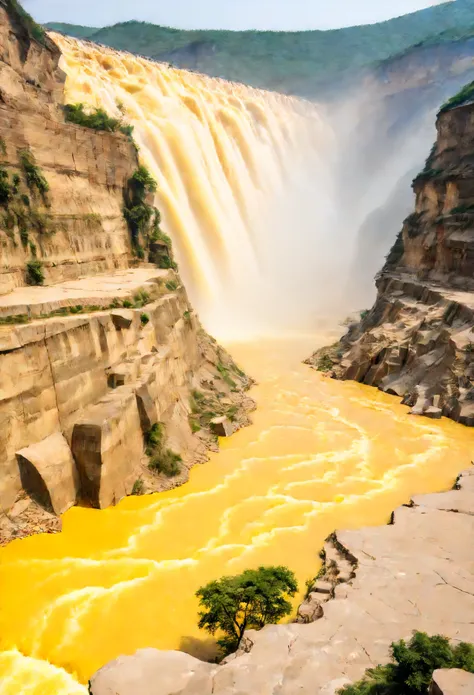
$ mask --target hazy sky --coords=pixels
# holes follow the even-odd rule
[[[271,29],[323,29],[375,22],[404,14],[433,5],[440,4],[442,0],[393,0],[389,2],[381,0],[137,0],[133,2],[129,0],[23,0],[23,4],[38,22],[59,21],[97,26],[102,26],[132,19],[146,20],[158,24],[186,28]]]

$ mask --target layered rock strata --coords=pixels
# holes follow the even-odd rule
[[[246,633],[241,649],[221,666],[203,663],[186,654],[143,649],[133,656],[120,657],[97,672],[91,681],[91,694],[96,695],[129,695],[139,692],[145,695],[255,695],[333,695],[345,684],[360,678],[366,669],[388,661],[390,642],[410,637],[413,630],[445,635],[454,641],[474,642],[474,586],[472,537],[474,533],[474,467],[460,474],[455,490],[443,493],[415,496],[409,505],[396,509],[390,525],[353,531],[336,531],[326,546],[325,574],[328,585],[318,584],[319,594],[330,591],[331,599],[320,604],[319,619],[308,624],[274,625]]]
[[[26,265],[33,257],[40,261],[47,281],[58,282],[129,265],[131,249],[128,231],[122,212],[124,187],[137,164],[137,156],[132,144],[126,136],[119,133],[99,132],[64,122],[62,106],[65,75],[58,67],[61,51],[45,34],[42,41],[35,39],[8,0],[0,0],[0,167],[11,178],[18,175],[19,179],[7,210],[0,209],[0,294],[27,283]],[[24,156],[32,157],[46,181],[48,189],[43,195],[25,175]]]
[[[202,329],[174,272],[149,269],[150,281],[141,285],[137,296],[148,298],[141,307],[129,309],[111,308],[91,312],[32,320],[28,323],[0,327],[0,502],[3,508],[3,540],[23,531],[14,520],[18,494],[23,490],[35,501],[50,512],[61,513],[80,499],[100,508],[113,504],[132,491],[135,481],[140,480],[140,492],[169,488],[186,481],[190,465],[207,460],[206,449],[216,447],[216,438],[199,418],[192,394],[214,405],[215,414],[229,413],[230,433],[249,422],[247,414],[255,404],[244,394],[250,382],[229,357]],[[157,422],[164,427],[167,446],[184,460],[181,472],[169,478],[149,471],[145,447],[146,435]],[[142,269],[129,272],[143,275]],[[54,288],[61,295],[61,285]]]
[[[339,343],[314,354],[307,362],[337,378],[357,380],[398,396],[416,413],[438,418],[444,415],[466,425],[474,425],[474,155],[474,104],[467,104],[440,112],[437,123],[438,138],[423,172],[414,180],[416,211],[407,218],[376,282],[378,293],[374,306],[359,323],[353,324]]]

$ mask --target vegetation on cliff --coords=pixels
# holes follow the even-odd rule
[[[6,0],[7,8],[22,24],[28,32],[29,36],[44,45],[46,42],[46,37],[44,28],[36,23],[29,13],[23,8],[17,0]]]
[[[392,662],[384,666],[380,665],[372,669],[368,669],[364,678],[356,683],[345,687],[339,691],[341,695],[427,695],[433,672],[438,669],[449,669],[454,668],[461,669],[474,673],[474,645],[462,642],[452,647],[447,638],[437,635],[431,637],[421,632],[415,632],[408,644],[403,640],[391,645]]]
[[[254,31],[179,30],[136,21],[122,23],[99,29],[51,22],[48,27],[118,49],[141,54],[158,60],[170,62],[180,67],[195,69],[214,76],[220,76],[254,86],[309,96],[323,87],[329,87],[346,72],[352,72],[399,54],[415,45],[463,37],[474,24],[474,3],[470,0],[457,0],[457,2],[448,2],[381,23],[326,31],[302,31],[290,32]]]
[[[229,654],[238,648],[246,630],[263,628],[266,624],[275,623],[291,613],[292,605],[288,598],[295,596],[298,588],[294,574],[288,568],[281,566],[270,566],[246,571],[239,575],[223,577],[219,580],[215,580],[198,589],[196,595],[203,609],[199,614],[199,627],[214,635],[219,631],[225,634],[217,642],[224,654]]]
[[[440,112],[441,113],[445,112],[458,106],[474,101],[474,82],[471,82],[463,87],[459,92],[450,99],[441,107]]]
[[[182,457],[168,448],[164,447],[165,429],[163,423],[155,423],[146,436],[146,453],[150,460],[148,465],[150,470],[163,474],[167,477],[173,477],[179,474],[181,470]]]
[[[77,104],[67,104],[63,107],[65,115],[66,121],[85,127],[100,131],[113,132],[120,132],[131,137],[133,132],[133,126],[124,123],[122,119],[114,118],[109,115],[103,108],[93,108],[87,112],[83,103]]]

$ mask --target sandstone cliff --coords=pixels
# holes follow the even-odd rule
[[[363,313],[361,321],[350,326],[348,332],[337,345],[315,353],[308,363],[338,378],[357,380],[401,397],[412,408],[412,412],[436,418],[445,415],[463,424],[474,425],[474,301],[473,297],[474,241],[474,159],[472,154],[474,142],[474,104],[467,102],[458,106],[441,110],[437,123],[438,137],[423,172],[413,182],[416,199],[416,211],[407,218],[376,282],[378,291],[376,302],[371,310]]]
[[[42,43],[33,37],[9,0],[0,0],[0,168],[12,179],[16,174],[19,179],[8,210],[0,210],[0,295],[27,282],[26,265],[33,257],[41,261],[47,282],[56,282],[110,269],[127,267],[131,256],[129,234],[122,214],[124,185],[136,167],[137,157],[132,145],[125,135],[90,130],[65,122],[61,107],[65,76],[58,67],[61,52],[45,34]],[[25,170],[25,158],[32,158],[46,180],[48,190],[43,194],[27,176]]]
[[[138,494],[168,488],[185,482],[191,465],[207,460],[206,450],[217,448],[218,435],[227,436],[246,423],[254,403],[244,395],[251,381],[238,369],[229,356],[202,329],[190,305],[162,233],[149,238],[149,258],[162,267],[136,260],[138,237],[132,249],[132,232],[125,220],[123,209],[130,201],[130,179],[138,166],[137,152],[128,136],[118,133],[100,132],[65,122],[61,106],[64,76],[58,68],[59,49],[23,12],[14,0],[0,1],[0,543],[36,531],[59,529],[58,516],[78,501],[101,508],[113,504],[132,492]]]

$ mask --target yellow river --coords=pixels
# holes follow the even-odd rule
[[[62,534],[17,540],[0,551],[0,695],[85,695],[87,678],[108,660],[150,645],[163,649],[185,648],[196,654],[206,654],[206,636],[196,628],[197,606],[194,594],[197,588],[211,579],[261,564],[284,564],[294,570],[303,589],[305,580],[316,574],[320,563],[318,553],[326,537],[335,529],[386,523],[394,507],[409,501],[410,495],[451,488],[457,474],[471,462],[473,431],[447,420],[436,422],[413,416],[393,397],[352,382],[334,382],[300,363],[319,342],[311,335],[294,338],[233,345],[231,349],[241,363],[259,382],[252,393],[259,405],[252,426],[221,442],[221,453],[212,455],[210,462],[192,469],[190,483],[166,493],[124,499],[117,507],[102,511],[74,508],[64,516]]]

